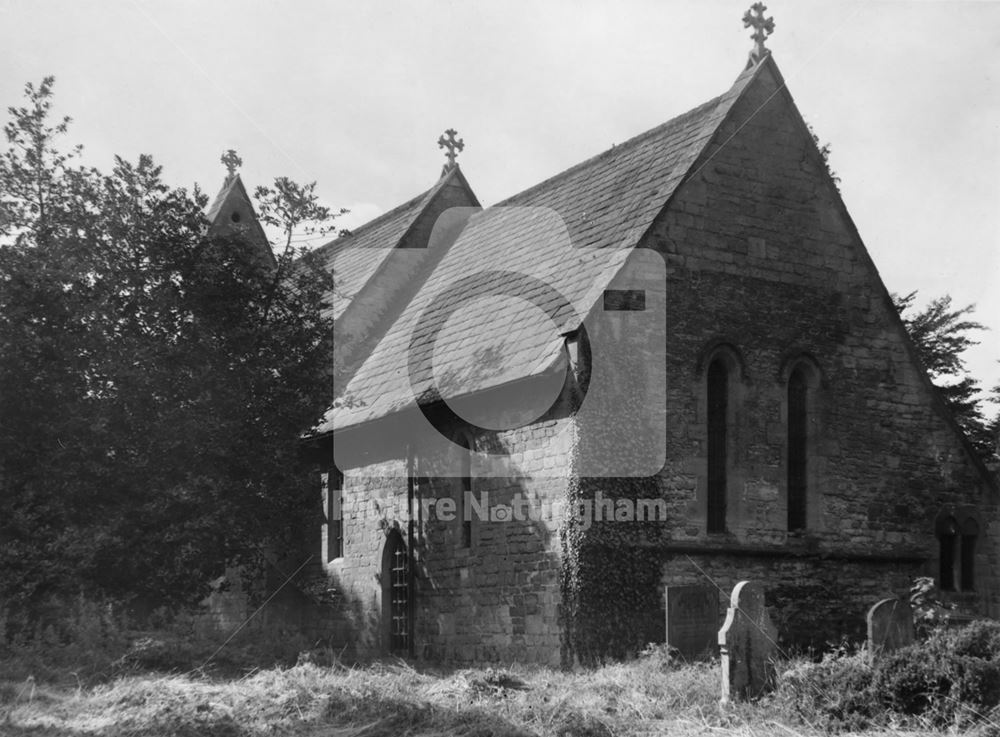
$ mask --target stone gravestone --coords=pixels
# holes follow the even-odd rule
[[[717,591],[714,587],[694,585],[666,586],[665,593],[666,627],[666,643],[677,650],[684,659],[693,660],[715,649],[718,628],[719,608]]]
[[[734,588],[724,624],[718,633],[722,671],[722,687],[721,702],[725,703],[732,699],[746,700],[756,698],[773,686],[775,675],[774,656],[777,650],[777,629],[772,623],[765,607],[764,589],[761,584],[749,581],[741,581]]]
[[[867,626],[867,646],[869,657],[873,658],[881,653],[893,651],[914,642],[914,627],[912,613],[909,603],[903,599],[889,598],[880,601],[870,608],[866,616]]]

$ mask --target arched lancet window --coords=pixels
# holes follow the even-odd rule
[[[959,585],[962,591],[973,591],[975,587],[975,557],[979,531],[979,527],[975,520],[969,518],[962,523],[959,547]]]
[[[332,468],[322,475],[324,527],[323,542],[323,558],[327,563],[343,556],[344,549],[343,542],[342,493],[344,476],[336,467]]]
[[[939,588],[944,591],[952,591],[956,589],[955,570],[956,556],[959,532],[956,520],[952,517],[948,517],[939,524],[938,534],[939,544]]]
[[[808,441],[809,387],[805,367],[797,366],[792,372],[789,378],[787,392],[787,526],[789,531],[801,530],[807,527],[808,459]]]
[[[729,370],[723,357],[716,357],[710,363],[707,373],[707,532],[722,532],[726,531],[726,512],[727,490],[729,387]]]
[[[971,592],[976,590],[976,555],[979,545],[980,525],[973,514],[968,511],[958,512],[946,509],[942,511],[936,519],[935,532],[938,542],[938,586],[943,591],[956,591]]]

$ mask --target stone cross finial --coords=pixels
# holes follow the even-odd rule
[[[233,177],[243,162],[234,149],[228,149],[222,156],[220,160],[223,165],[227,168],[229,178]]]
[[[443,148],[448,149],[445,154],[448,161],[443,170],[445,172],[449,171],[456,166],[455,161],[458,153],[464,149],[464,141],[461,139],[456,139],[457,132],[453,129],[447,129],[438,141],[439,148]]]
[[[772,34],[775,26],[773,17],[765,18],[764,13],[768,7],[761,2],[755,2],[746,12],[743,17],[744,28],[752,27],[754,31],[751,37],[756,44],[751,52],[749,66],[762,60],[769,52],[764,45],[765,40]]]

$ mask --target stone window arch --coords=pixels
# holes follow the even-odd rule
[[[979,533],[979,525],[973,518],[967,518],[962,524],[960,529],[959,554],[959,585],[962,591],[972,591],[976,589],[975,573],[975,558],[977,549]]]
[[[951,515],[941,520],[938,526],[937,535],[939,546],[939,588],[944,591],[956,591],[955,563],[957,558],[956,551],[958,542],[959,530],[956,520]]]
[[[785,492],[787,515],[787,530],[791,532],[803,531],[813,526],[809,521],[818,519],[816,512],[817,498],[818,437],[820,429],[818,418],[819,389],[821,376],[818,365],[812,357],[804,354],[798,354],[783,362],[779,377],[784,391],[783,401],[785,426]]]
[[[935,532],[938,543],[938,586],[943,591],[954,591],[971,592],[976,590],[976,565],[975,560],[979,544],[980,524],[973,515],[946,511],[938,516],[935,527]]]
[[[706,531],[711,534],[727,532],[728,526],[729,490],[731,485],[734,456],[735,423],[739,396],[738,390],[743,378],[743,360],[737,349],[729,343],[717,342],[704,351],[698,363],[704,403],[705,449],[705,493]]]
[[[328,563],[344,556],[343,520],[342,507],[342,493],[344,481],[344,475],[336,466],[332,466],[325,472],[321,476],[323,508],[322,544],[322,560]]]

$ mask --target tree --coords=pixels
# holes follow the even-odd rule
[[[316,500],[315,480],[300,456],[299,437],[317,422],[329,399],[332,325],[323,315],[328,278],[320,265],[291,246],[290,237],[271,263],[234,238],[208,238],[204,194],[168,187],[150,156],[133,163],[118,159],[108,175],[76,164],[80,147],[60,152],[70,119],[51,125],[52,77],[26,86],[26,106],[10,109],[11,120],[4,130],[9,148],[0,155],[0,569],[0,598],[28,606],[47,597],[80,591],[153,605],[196,602],[224,567],[266,546],[286,547],[299,536]],[[318,205],[312,188],[280,179],[261,208],[288,232],[329,221],[332,213]]]
[[[984,414],[984,403],[1000,401],[1000,385],[993,390],[993,398],[985,401],[981,396],[980,382],[968,374],[962,356],[966,349],[977,344],[969,333],[989,328],[970,318],[975,309],[975,304],[956,309],[949,294],[933,299],[921,311],[915,311],[913,305],[918,292],[914,291],[904,296],[892,295],[893,302],[917,348],[920,359],[934,384],[972,445],[984,460],[991,462],[996,459],[997,446],[998,418],[988,421]]]

